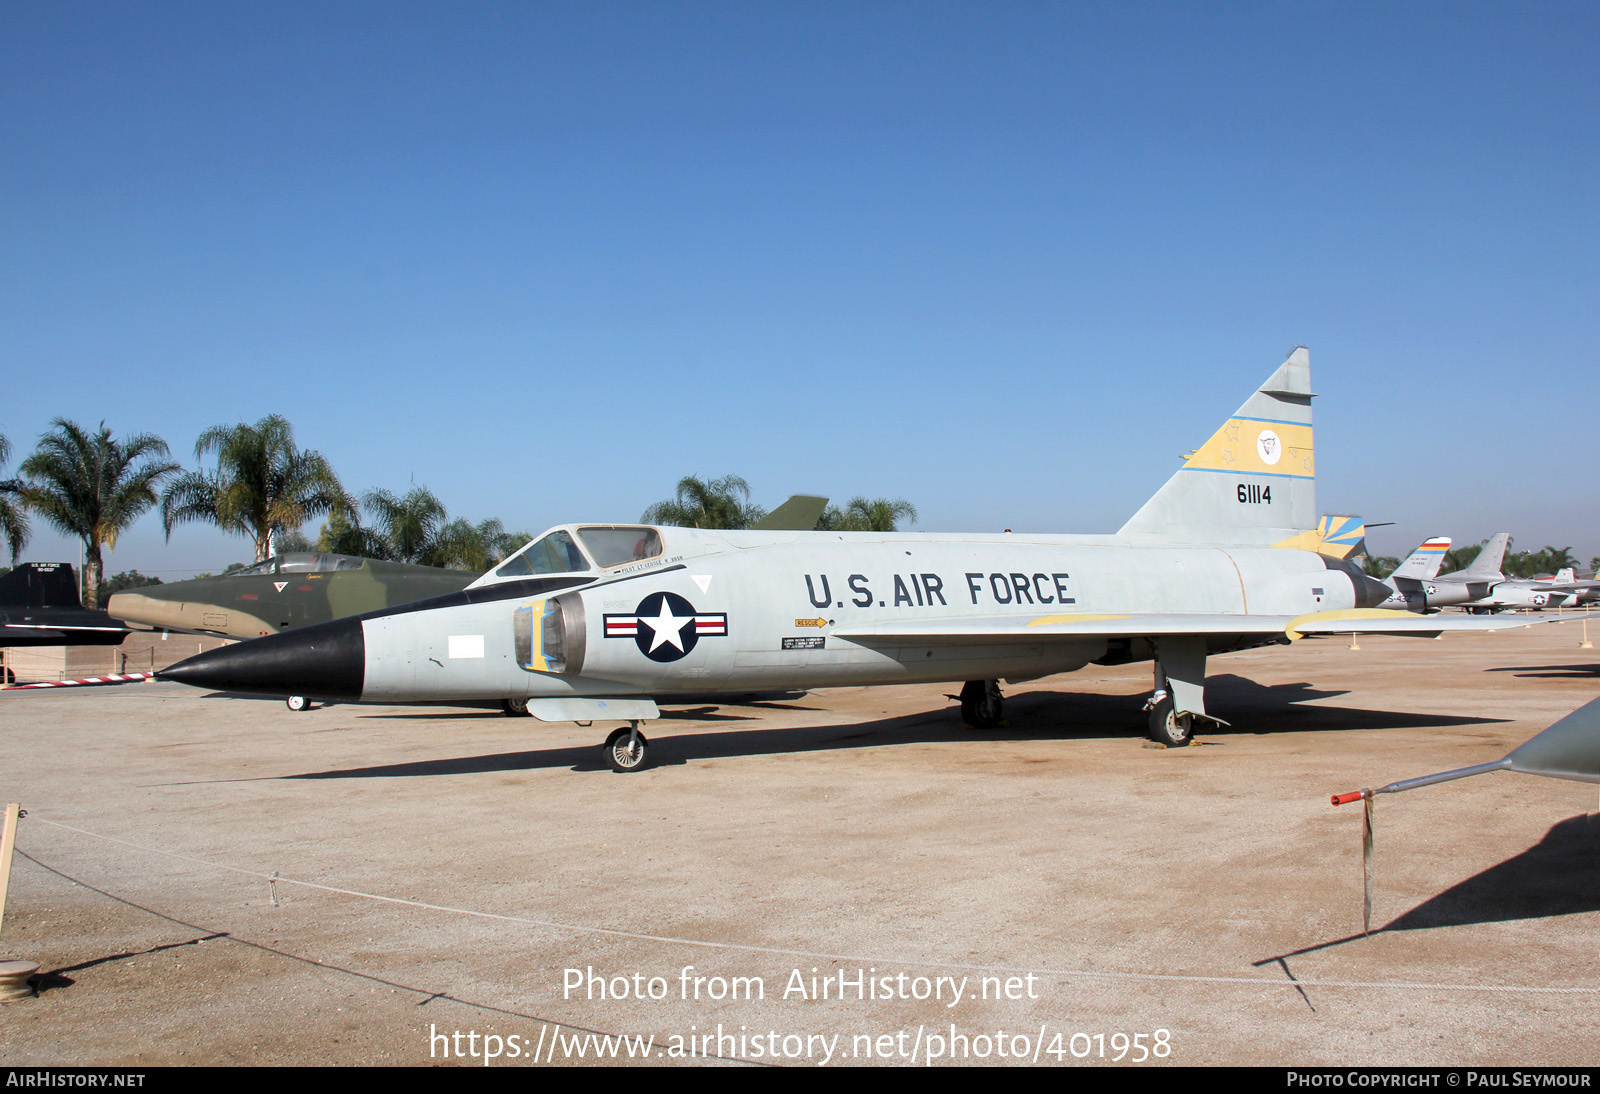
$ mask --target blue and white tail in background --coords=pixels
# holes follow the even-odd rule
[[[1183,467],[1124,525],[1119,534],[1137,541],[1230,545],[1287,545],[1283,541],[1303,539],[1319,528],[1314,481],[1314,460],[1309,358],[1307,349],[1300,346],[1209,440],[1184,458]]]

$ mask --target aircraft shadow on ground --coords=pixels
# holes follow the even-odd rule
[[[456,720],[506,716],[499,703],[486,700],[480,703],[436,701],[407,705],[412,708],[404,711],[361,709],[360,717],[405,720]],[[769,710],[814,711],[821,708],[784,701],[758,701],[715,704],[699,703],[676,707],[668,703],[661,704],[666,719],[705,722],[755,720],[760,714],[723,713],[730,707],[746,708],[757,711]],[[283,697],[219,691],[206,693],[202,698],[255,701],[283,704]],[[311,710],[339,707],[363,708],[362,704],[316,702],[306,709]]]
[[[977,731],[964,727],[956,705],[913,714],[842,725],[731,729],[654,735],[646,726],[652,767],[679,765],[694,760],[946,742],[971,742],[976,749],[991,742],[1123,738],[1136,746],[1146,730],[1143,695],[1034,691],[1016,693],[1006,698],[1007,724],[997,730]],[[1295,706],[1303,700],[1338,696],[1344,692],[1319,690],[1305,683],[1264,686],[1241,677],[1226,675],[1208,679],[1208,706],[1236,726],[1211,728],[1201,737],[1290,730],[1326,731],[1482,724],[1501,720],[1320,706]],[[597,723],[594,745],[469,756],[288,775],[282,778],[316,779],[410,777],[561,768],[584,772],[609,770],[597,745],[616,723]],[[695,707],[681,720],[703,722],[759,720],[750,715],[715,713],[715,708]],[[537,736],[539,723],[529,719],[503,719],[499,725],[517,730],[519,736]],[[383,714],[383,718],[438,718],[437,714],[407,714]],[[679,721],[679,712],[668,712],[667,721]],[[473,712],[449,717],[482,717]]]
[[[1547,665],[1486,668],[1484,672],[1508,672],[1524,678],[1585,679],[1600,675],[1600,664],[1567,664],[1565,665]]]
[[[1600,837],[1600,817],[1581,814],[1554,824],[1537,845],[1445,890],[1385,925],[1383,931],[1403,931],[1578,914],[1600,910],[1600,855],[1596,855],[1596,839]]]
[[[1347,695],[1349,691],[1322,689],[1306,682],[1265,685],[1235,674],[1210,675],[1206,682],[1207,711],[1231,724],[1206,726],[1197,733],[1199,738],[1292,731],[1333,731],[1439,727],[1492,723],[1503,719],[1301,704]],[[1014,727],[1040,725],[1037,736],[1112,736],[1124,733],[1142,735],[1148,726],[1143,707],[1145,695],[1130,696],[1043,691],[1007,696],[1005,714]]]
[[[1553,825],[1538,844],[1443,891],[1373,931],[1373,936],[1386,932],[1398,932],[1555,917],[1600,911],[1600,857],[1595,854],[1595,842],[1600,836],[1600,815],[1579,814]],[[1312,945],[1252,963],[1257,967],[1358,941],[1368,936],[1356,934]],[[1382,900],[1383,871],[1381,849],[1373,881],[1375,898]]]

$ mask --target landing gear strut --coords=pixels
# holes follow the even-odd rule
[[[1157,743],[1170,748],[1185,747],[1192,742],[1197,719],[1221,722],[1205,712],[1204,687],[1207,650],[1203,639],[1188,637],[1170,637],[1160,640],[1155,651],[1154,690],[1144,708],[1149,714],[1149,737]]]
[[[965,683],[959,696],[962,716],[967,725],[980,730],[996,728],[1001,723],[1003,712],[1003,698],[997,680],[972,680]]]
[[[637,771],[645,766],[649,741],[639,732],[640,720],[631,720],[628,727],[618,729],[609,735],[603,747],[607,759],[613,771],[621,773]]]

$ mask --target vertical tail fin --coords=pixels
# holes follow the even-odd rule
[[[1299,536],[1318,525],[1315,495],[1309,353],[1300,346],[1203,445],[1185,457],[1184,466],[1120,529],[1123,536],[1223,545],[1272,545]]]
[[[815,529],[827,505],[828,498],[817,496],[793,495],[778,507],[750,525],[751,530],[796,530],[809,531]]]
[[[0,605],[8,607],[50,608],[82,608],[73,566],[66,563],[22,563],[0,578]]]
[[[1510,533],[1500,532],[1493,535],[1474,559],[1459,575],[1463,580],[1503,580],[1501,569],[1510,538]]]
[[[1445,556],[1452,542],[1449,537],[1435,537],[1426,541],[1414,550],[1388,577],[1393,578],[1406,578],[1421,581],[1431,580],[1437,576]]]

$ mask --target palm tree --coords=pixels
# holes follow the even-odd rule
[[[421,554],[420,559],[425,565],[480,572],[488,569],[490,565],[482,532],[466,518],[458,518],[440,526],[433,540]]]
[[[333,514],[323,526],[316,550],[479,572],[498,564],[532,538],[527,532],[507,533],[501,520],[491,517],[475,525],[463,518],[447,522],[447,509],[427,487],[415,487],[402,497],[380,488],[363,495],[363,504],[375,517],[372,526],[363,526],[355,514]]]
[[[1542,550],[1508,553],[1503,570],[1509,576],[1519,578],[1530,578],[1540,574],[1553,574],[1566,567],[1577,567],[1578,559],[1572,555],[1570,547],[1557,547],[1546,545]]]
[[[421,560],[424,564],[471,571],[485,571],[498,564],[533,537],[525,533],[507,533],[499,518],[489,518],[475,525],[464,518],[459,518],[440,527],[431,545],[422,552]]]
[[[30,531],[25,512],[19,503],[23,488],[22,483],[14,479],[0,481],[0,532],[9,547],[12,564],[15,565],[21,549],[26,546]],[[5,436],[0,434],[0,467],[9,460],[11,453],[11,444]]]
[[[857,531],[890,532],[895,531],[900,520],[916,522],[917,514],[913,505],[906,501],[881,498],[869,500],[859,496],[850,500],[843,510],[835,506],[828,507],[818,522],[817,531]]]
[[[1377,579],[1384,579],[1397,568],[1402,560],[1395,556],[1369,556],[1363,557],[1360,563],[1362,570],[1367,576]]]
[[[218,465],[214,473],[199,471],[185,474],[168,488],[162,500],[163,525],[169,538],[174,525],[188,521],[200,521],[253,538],[258,563],[273,554],[273,536],[295,530],[312,517],[353,509],[353,504],[326,459],[318,452],[295,448],[291,423],[279,415],[268,415],[254,425],[215,426],[202,433],[194,446],[197,458],[215,451]]]
[[[1482,550],[1489,540],[1486,539],[1475,545],[1465,545],[1448,550],[1445,554],[1440,571],[1446,573],[1452,573],[1466,569]]]
[[[483,541],[486,563],[486,567],[498,565],[533,539],[532,534],[526,531],[506,531],[503,523],[497,518],[488,518],[476,527]]]
[[[711,529],[742,529],[764,516],[764,510],[748,503],[749,487],[743,477],[728,475],[718,479],[703,480],[695,476],[687,476],[679,481],[674,498],[653,504],[644,511],[640,519],[647,523]]]
[[[115,549],[118,536],[141,515],[157,504],[156,490],[162,480],[181,471],[181,466],[165,459],[168,454],[167,442],[152,434],[139,434],[117,443],[103,421],[93,436],[74,423],[60,418],[53,420],[54,431],[43,435],[34,454],[19,466],[27,482],[21,492],[23,503],[63,533],[79,536],[83,541],[86,565],[84,600],[89,607],[98,606],[98,590],[103,577],[102,547]]]
[[[390,559],[411,563],[420,562],[429,554],[437,550],[439,532],[445,525],[447,514],[445,507],[426,486],[415,486],[405,496],[398,496],[384,489],[374,489],[363,496],[363,504],[376,517],[374,532],[384,541]]]
[[[343,554],[382,560],[393,560],[387,544],[378,533],[361,525],[358,512],[353,510],[349,513],[333,512],[322,526],[314,548],[318,551]]]

